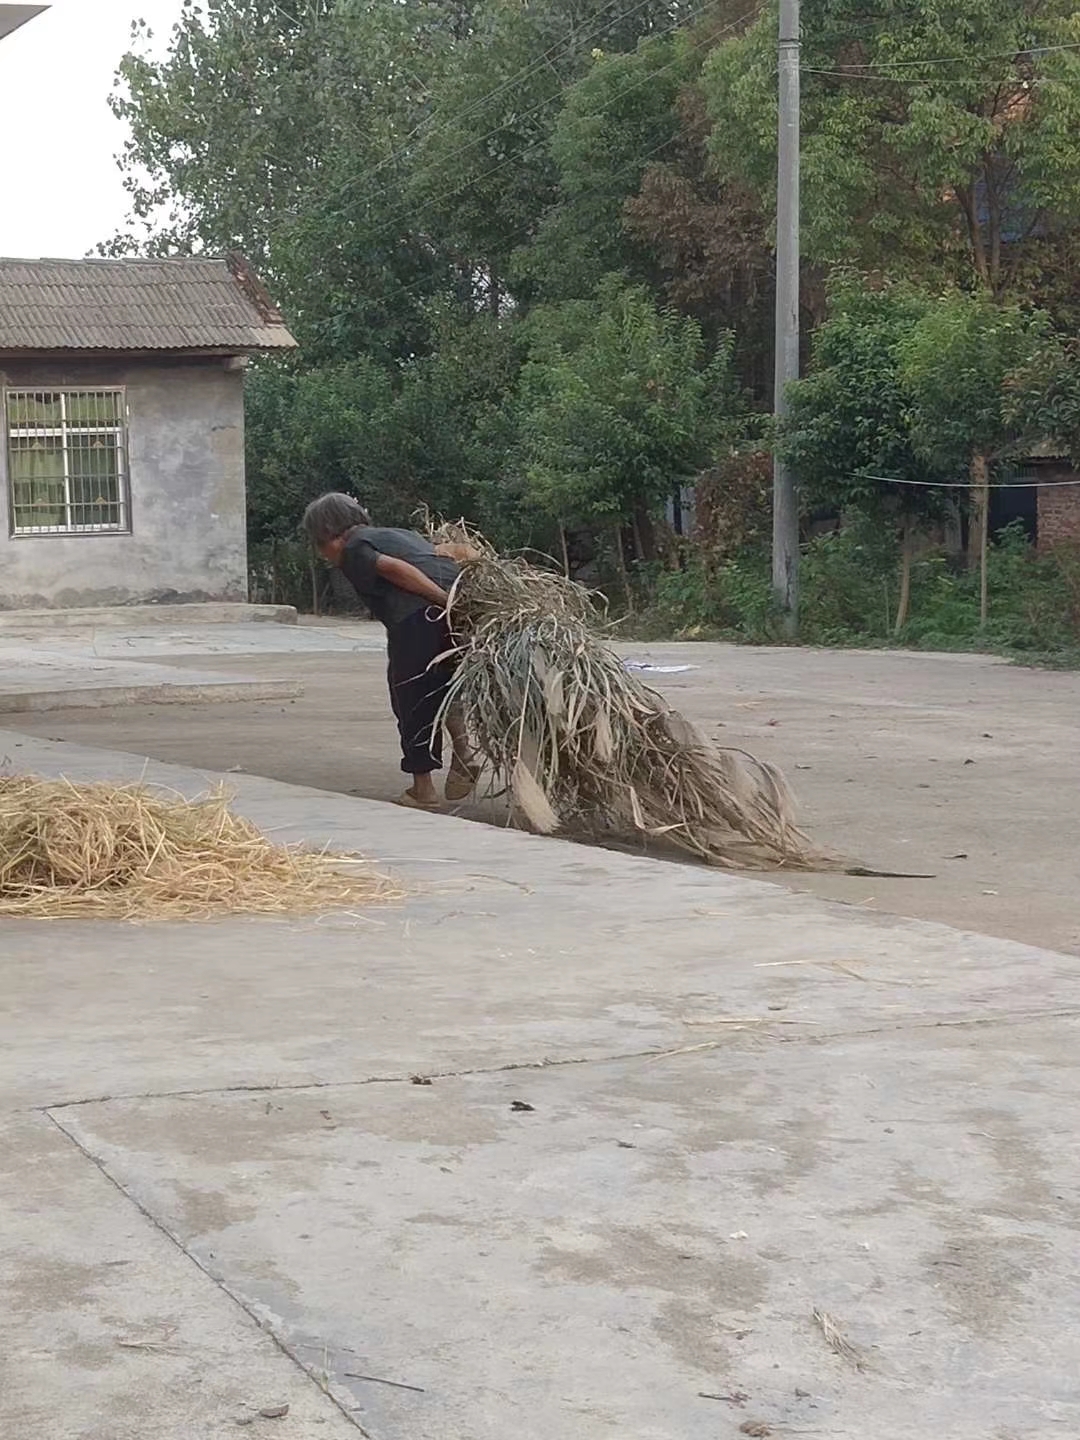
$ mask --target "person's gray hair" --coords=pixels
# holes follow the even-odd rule
[[[371,519],[367,510],[352,497],[340,492],[329,492],[319,497],[307,506],[300,525],[314,547],[318,547],[343,535],[359,525],[371,525]]]

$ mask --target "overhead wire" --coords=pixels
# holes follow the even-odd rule
[[[1036,58],[1044,54],[1080,50],[1080,41],[1052,45],[1036,45],[1028,47],[1018,47],[1012,51],[970,55],[937,56],[899,60],[881,60],[861,62],[852,62],[844,67],[845,71],[860,71],[877,69],[882,67],[901,68],[957,63],[977,63],[999,59],[1013,60],[1027,57]]]
[[[374,238],[394,228],[404,221],[426,214],[443,201],[452,198],[473,186],[480,185],[507,167],[527,157],[535,147],[530,147],[505,158],[479,175],[471,177],[450,188],[430,197],[419,207],[407,206],[379,223],[370,233]],[[623,87],[610,98],[609,105],[613,105],[682,62],[682,56],[677,56],[634,82]],[[656,39],[680,30],[683,25],[699,18],[724,0],[707,0],[693,11],[679,24],[657,33]],[[726,34],[755,19],[766,6],[759,5],[723,28],[719,33]],[[542,103],[551,104],[570,87],[569,83],[561,87],[559,93]],[[344,219],[344,211],[330,211],[329,215]],[[458,153],[471,149],[479,142],[473,141]],[[494,134],[507,127],[503,126],[490,133]],[[368,202],[379,197],[367,197]],[[515,120],[523,118],[527,111]]]
[[[644,165],[655,155],[673,143],[673,137],[666,137],[659,142],[614,171],[608,173],[605,177],[606,184],[630,174],[639,167]],[[397,287],[393,292],[394,297],[400,299],[420,291],[431,288],[431,280],[426,277],[405,286]],[[522,242],[528,239],[533,227],[531,223],[511,232],[508,238]],[[575,192],[575,198],[586,198],[603,193],[605,185],[595,185]]]
[[[506,91],[523,83],[540,70],[583,50],[589,43],[603,34],[609,22],[605,19],[580,36],[571,35],[558,45],[548,47],[536,61],[506,79],[492,90],[460,111],[445,119],[446,123],[435,128],[434,135],[456,127],[464,121],[485,108],[495,99]],[[408,153],[409,143],[441,118],[434,112],[420,121],[403,139],[395,150],[376,165],[366,178],[370,179]],[[631,9],[616,18],[623,22],[656,0],[639,0]],[[604,11],[611,9],[616,0],[610,0]]]
[[[1008,52],[915,58],[904,60],[880,60],[848,63],[836,61],[832,66],[801,65],[800,69],[804,73],[837,78],[920,84],[928,83],[928,78],[912,73],[901,75],[890,73],[897,70],[914,71],[921,67],[957,64],[975,65],[1002,60],[1018,64],[1025,61],[1032,61],[1048,54],[1080,51],[1080,41],[1056,45],[1021,47]],[[948,75],[936,77],[932,83],[964,83],[982,77]]]
[[[932,82],[927,76],[910,74],[900,75],[889,75],[877,72],[856,72],[830,69],[819,67],[803,66],[800,73],[851,80],[867,81],[885,84],[930,85],[965,85],[983,82],[985,77],[981,76],[948,74],[935,76]],[[1025,88],[1032,89],[1045,83],[1043,78],[1037,77],[1032,80],[1023,82]],[[1010,77],[1003,75],[997,78],[1001,83]]]
[[[1038,479],[1014,481],[990,481],[985,484],[979,484],[969,481],[934,481],[882,476],[861,471],[849,472],[850,478],[875,481],[882,483],[930,488],[969,490],[1032,488],[1065,488],[1080,485],[1080,477],[1068,480],[1044,481]]]

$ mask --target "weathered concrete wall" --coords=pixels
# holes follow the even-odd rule
[[[156,602],[247,599],[242,371],[225,369],[221,360],[172,362],[129,358],[118,362],[94,361],[37,362],[0,360],[0,385],[21,388],[125,386],[128,411],[131,534],[11,536],[6,443],[0,444],[0,609],[88,606]]]

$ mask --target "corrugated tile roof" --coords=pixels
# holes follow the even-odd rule
[[[291,348],[296,345],[281,316],[252,270],[240,256],[227,258],[32,260],[0,259],[0,352],[79,351],[171,351],[216,350],[235,353]]]

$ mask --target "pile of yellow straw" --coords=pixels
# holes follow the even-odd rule
[[[0,777],[0,915],[44,918],[189,919],[240,913],[303,914],[386,902],[402,895],[393,882],[357,857],[319,853],[271,842],[252,823],[231,813],[228,794],[219,788],[193,800],[142,784],[84,784],[33,777]]]

